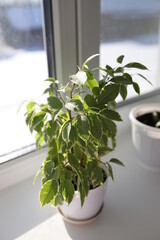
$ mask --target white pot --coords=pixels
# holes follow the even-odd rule
[[[139,116],[149,112],[158,111],[160,112],[160,104],[154,103],[152,104],[146,104],[140,105],[131,110],[130,115],[129,115],[132,125],[132,137],[133,143],[138,154],[138,158],[141,165],[150,170],[160,172],[160,129],[154,127],[148,126],[135,119]]]
[[[81,207],[80,195],[78,191],[76,191],[75,196],[71,203],[68,206],[68,203],[64,202],[64,204],[60,206],[59,205],[59,210],[61,214],[62,214],[64,218],[70,220],[68,221],[78,222],[89,221],[94,218],[96,217],[101,210],[103,205],[105,194],[107,186],[108,178],[107,179],[103,185],[89,191],[89,193],[85,200],[83,207]]]

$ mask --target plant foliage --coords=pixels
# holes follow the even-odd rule
[[[116,99],[119,93],[124,101],[127,96],[127,89],[128,85],[132,85],[134,90],[139,94],[140,90],[138,84],[133,79],[132,75],[127,72],[133,68],[143,70],[148,70],[145,66],[139,63],[133,62],[123,65],[122,64],[124,56],[117,57],[117,67],[113,68],[107,65],[105,68],[98,67],[94,69],[89,69],[88,62],[98,55],[94,55],[87,59],[82,66],[82,69],[78,68],[78,72],[74,75],[70,75],[70,81],[66,86],[62,86],[58,81],[53,78],[46,79],[48,85],[44,92],[47,96],[47,102],[42,104],[37,103],[32,101],[27,104],[27,110],[25,116],[25,121],[31,132],[35,131],[35,137],[37,149],[40,149],[46,142],[48,147],[48,153],[42,164],[35,178],[36,179],[38,174],[42,172],[42,184],[40,192],[40,200],[42,207],[50,202],[52,206],[62,205],[64,200],[69,204],[73,199],[75,191],[80,191],[81,203],[83,205],[85,198],[88,194],[91,184],[94,188],[104,183],[103,171],[101,165],[107,168],[108,176],[113,177],[112,163],[122,165],[124,164],[114,157],[109,161],[105,163],[101,161],[101,157],[114,150],[116,146],[117,127],[116,122],[122,120],[120,115],[116,110]],[[101,71],[103,77],[98,82],[95,78],[94,73],[96,70]],[[147,80],[142,74],[139,74],[140,77]]]

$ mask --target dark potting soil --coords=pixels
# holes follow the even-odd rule
[[[147,113],[137,117],[136,119],[142,123],[147,125],[150,126],[155,127],[156,123],[160,120],[160,112],[156,112],[157,114],[156,118],[152,112],[149,113]]]

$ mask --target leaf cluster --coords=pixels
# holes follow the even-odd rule
[[[82,69],[78,68],[78,72],[74,75],[70,75],[70,81],[66,86],[62,86],[58,81],[53,78],[49,78],[45,80],[48,84],[47,88],[45,89],[44,94],[48,94],[46,103],[40,104],[32,101],[27,104],[27,110],[25,116],[25,121],[31,132],[35,132],[35,137],[37,149],[40,149],[45,142],[48,147],[48,154],[36,176],[41,172],[42,174],[42,184],[40,192],[40,201],[42,206],[49,203],[53,206],[62,205],[64,200],[69,204],[73,199],[75,191],[79,191],[82,206],[87,195],[91,185],[95,188],[103,183],[105,178],[110,176],[114,178],[111,164],[114,163],[124,166],[118,159],[113,158],[109,161],[105,163],[101,161],[101,157],[114,150],[116,146],[117,127],[116,122],[122,120],[120,115],[116,110],[116,99],[119,93],[124,101],[127,96],[127,89],[128,85],[132,85],[135,91],[140,94],[139,85],[134,81],[132,75],[127,71],[133,68],[141,70],[148,70],[145,66],[139,63],[134,62],[122,65],[124,56],[121,56],[117,59],[118,67],[113,68],[107,64],[105,68],[99,67],[93,69],[89,69],[88,62],[98,55],[93,55],[84,62]],[[94,74],[96,70],[101,71],[103,76],[101,80],[96,80]],[[102,165],[106,168],[107,176],[102,169]],[[147,79],[144,76],[138,73],[143,79]]]

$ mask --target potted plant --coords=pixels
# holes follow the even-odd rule
[[[141,165],[149,170],[160,172],[160,104],[158,103],[152,103],[148,104],[143,104],[138,106],[131,110],[130,114],[130,118],[132,126],[132,135],[133,143],[137,152],[139,162]]]
[[[107,154],[115,149],[116,145],[117,126],[115,121],[122,121],[120,114],[115,110],[116,104],[116,99],[119,93],[124,101],[127,96],[127,86],[132,85],[135,91],[139,94],[140,92],[138,84],[133,79],[129,71],[134,68],[144,70],[148,69],[144,65],[134,62],[122,65],[124,56],[117,57],[117,67],[113,68],[108,65],[104,68],[98,67],[90,70],[88,64],[97,54],[87,59],[83,64],[82,68],[78,67],[78,72],[74,75],[69,76],[70,80],[66,86],[62,86],[59,81],[52,78],[45,79],[49,84],[43,93],[48,95],[46,102],[40,104],[32,101],[27,104],[27,110],[25,116],[25,121],[31,132],[36,132],[35,136],[37,149],[41,148],[45,142],[48,148],[48,152],[35,178],[37,178],[38,173],[42,172],[42,184],[39,197],[42,206],[49,204],[53,206],[58,206],[63,215],[67,218],[82,221],[94,217],[101,209],[103,202],[104,194],[109,176],[113,179],[112,163],[118,164],[124,166],[120,160],[113,158],[105,162],[101,160],[101,157]],[[102,79],[97,81],[94,76],[96,70],[103,72]],[[87,208],[91,206],[93,213]],[[95,196],[97,190],[99,196]],[[90,203],[87,202],[91,199]]]

